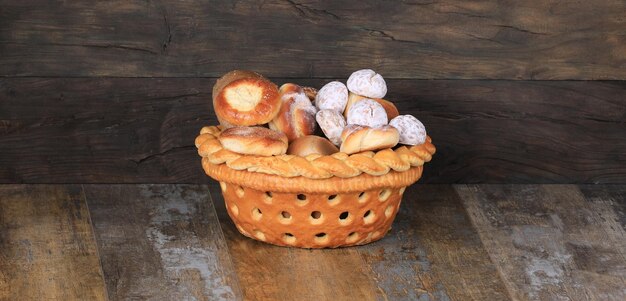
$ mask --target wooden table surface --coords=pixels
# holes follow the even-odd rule
[[[310,250],[276,247],[248,239],[239,234],[227,216],[219,190],[213,185],[166,184],[155,185],[0,185],[0,300],[381,300],[626,300],[626,185],[414,185],[408,189],[392,230],[383,240],[366,246],[326,250]]]

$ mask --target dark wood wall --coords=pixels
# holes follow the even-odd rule
[[[210,91],[216,77],[234,68],[253,69],[273,78],[278,84],[290,81],[320,87],[329,80],[344,80],[355,69],[373,68],[386,77],[389,88],[388,98],[397,104],[402,113],[413,114],[423,121],[439,150],[433,162],[427,166],[423,182],[435,183],[626,183],[626,1],[590,1],[361,1],[348,4],[341,1],[34,1],[0,0],[0,183],[202,183],[209,180],[203,174],[192,141],[201,126],[216,123],[210,104]]]

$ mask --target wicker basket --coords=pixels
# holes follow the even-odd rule
[[[202,158],[202,165],[207,175],[219,181],[228,212],[239,231],[244,235],[254,239],[277,245],[307,248],[330,248],[365,244],[382,238],[391,227],[406,187],[417,181],[421,176],[424,162],[429,161],[436,150],[429,138],[425,144],[412,147],[401,147],[395,150],[362,153],[349,156],[343,153],[326,156],[311,155],[306,158],[286,155],[271,157],[261,157],[242,155],[223,149],[217,139],[222,129],[218,127],[204,127],[196,140],[196,145]]]

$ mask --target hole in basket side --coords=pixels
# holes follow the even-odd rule
[[[339,204],[340,200],[340,197],[338,195],[334,194],[335,195],[329,195],[328,197],[328,201],[329,205],[333,206]]]
[[[306,195],[304,194],[297,194],[296,199],[297,205],[303,206],[304,205],[308,203],[308,200]]]
[[[364,203],[368,201],[369,197],[367,192],[361,192],[358,196],[358,202],[360,203]]]
[[[379,201],[383,202],[387,200],[391,195],[392,192],[391,189],[387,188],[382,190],[381,190],[379,194]]]
[[[258,207],[257,209],[256,207],[252,209],[252,219],[256,221],[257,221],[261,220],[262,216],[262,212]]]
[[[239,209],[237,205],[236,204],[232,204],[230,207],[230,209],[231,213],[235,216],[238,216],[239,212]]]
[[[351,214],[347,211],[343,212],[339,215],[339,224],[342,225],[347,225],[351,223],[352,223],[353,219]]]
[[[323,233],[319,233],[315,234],[314,241],[318,244],[323,244],[328,242],[329,240],[329,235],[326,235],[328,234],[321,232]]]
[[[364,217],[364,223],[366,224],[370,224],[374,222],[376,218],[376,217],[375,213],[371,210],[367,210],[364,214],[363,219]]]
[[[357,241],[359,237],[359,234],[356,232],[352,232],[347,236],[346,241],[348,243],[353,243]]]
[[[310,220],[311,224],[317,225],[322,223],[324,221],[323,214],[319,211],[312,211],[310,215]]]
[[[258,239],[262,241],[265,241],[266,238],[264,233],[259,230],[255,230],[254,232],[254,236]]]
[[[268,204],[271,204],[273,200],[273,196],[272,192],[268,191],[267,190],[264,194],[264,202]]]
[[[238,186],[237,186],[235,191],[237,196],[240,198],[242,198],[244,196],[245,192],[243,188],[244,187]]]
[[[296,238],[293,234],[289,233],[284,233],[282,239],[286,244],[290,244],[290,245],[295,243],[296,239]]]
[[[386,217],[386,218],[390,218],[392,215],[394,211],[394,206],[392,205],[388,205],[390,206],[387,206],[384,213]]]
[[[279,215],[278,214],[279,221],[280,223],[285,224],[290,224],[292,221],[292,217],[290,213],[286,211],[281,211]]]

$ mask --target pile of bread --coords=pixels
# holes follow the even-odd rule
[[[248,155],[269,156],[286,154],[302,156],[313,154],[328,155],[338,152],[349,154],[391,148],[398,144],[417,145],[424,143],[426,139],[426,132],[422,123],[412,115],[400,115],[394,104],[384,99],[387,92],[386,82],[381,75],[368,68],[351,73],[346,85],[338,81],[329,82],[319,90],[290,83],[284,84],[279,88],[269,80],[256,72],[240,70],[231,71],[218,79],[213,89],[213,104],[218,120],[224,129],[218,139],[225,149],[238,153]]]

